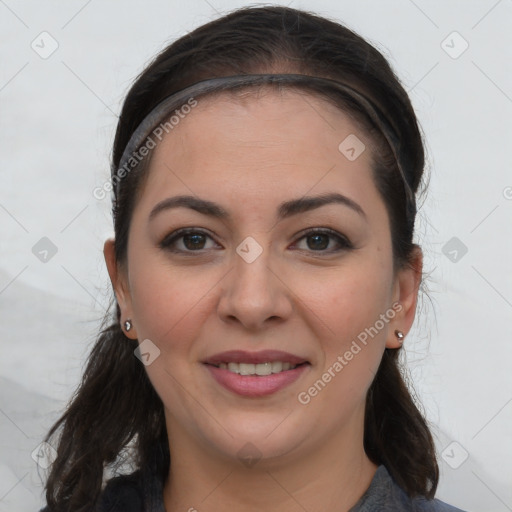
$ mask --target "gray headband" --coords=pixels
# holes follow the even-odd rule
[[[179,114],[178,108],[190,107],[190,101],[197,97],[213,92],[251,85],[264,84],[301,84],[313,86],[321,86],[327,91],[336,91],[360,107],[380,130],[385,137],[393,153],[404,185],[408,222],[413,225],[416,212],[415,196],[409,184],[401,162],[398,148],[400,140],[384,115],[374,103],[350,86],[330,79],[299,74],[251,74],[220,77],[200,81],[172,94],[160,102],[144,119],[133,133],[126,146],[117,169],[111,168],[114,211],[120,185],[123,178],[134,169],[156,144],[155,138],[161,140],[164,130],[168,133],[168,128],[172,129],[173,124],[168,120],[178,116],[169,117],[175,111]]]

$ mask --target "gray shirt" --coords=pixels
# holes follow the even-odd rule
[[[429,500],[423,497],[410,498],[394,481],[384,465],[379,465],[369,487],[357,503],[348,512],[448,512],[465,512],[460,509],[447,504],[437,499]]]

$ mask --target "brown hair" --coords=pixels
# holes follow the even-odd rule
[[[144,69],[127,94],[118,123],[111,164],[117,169],[130,136],[145,117],[159,102],[174,92],[200,80],[233,74],[279,72],[308,74],[340,81],[360,90],[380,108],[397,134],[397,153],[404,165],[407,180],[414,193],[418,191],[424,172],[424,147],[418,123],[408,96],[383,55],[361,37],[341,24],[309,12],[276,6],[241,8],[198,28],[167,47]],[[114,318],[107,312],[80,385],[64,413],[53,426],[46,437],[49,442],[61,432],[56,444],[58,453],[46,482],[46,500],[51,511],[89,511],[94,508],[102,488],[105,469],[114,467],[125,461],[163,479],[168,475],[170,457],[162,402],[149,381],[144,367],[133,354],[138,341],[127,339],[120,326],[120,308],[113,297],[111,305],[116,305]],[[376,464],[384,464],[393,478],[411,497],[421,495],[430,498],[434,496],[439,477],[434,442],[426,421],[416,405],[404,380],[397,349],[385,349],[380,366],[367,394],[364,439],[364,448],[369,458]],[[395,270],[409,264],[416,246],[413,242],[414,220],[407,221],[403,183],[398,173],[396,159],[383,137],[353,105],[337,104],[364,125],[375,146],[373,168],[374,179],[389,214]],[[126,264],[127,242],[132,214],[146,169],[142,166],[123,178],[113,210],[116,258],[119,265]]]

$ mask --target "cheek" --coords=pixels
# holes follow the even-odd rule
[[[317,318],[319,324],[323,325],[325,331],[326,339],[330,340],[336,345],[349,341],[376,322],[389,305],[389,281],[384,278],[384,270],[378,265],[351,265],[317,273],[296,280],[294,291]]]
[[[213,272],[206,272],[198,270],[178,270],[168,265],[145,265],[133,270],[136,277],[132,286],[132,302],[139,341],[149,339],[160,349],[160,355],[154,362],[145,368],[155,390],[169,409],[184,414],[183,419],[188,414],[193,414],[194,407],[189,403],[189,392],[194,396],[201,396],[201,389],[197,389],[197,382],[190,379],[190,364],[195,363],[197,358],[197,348],[195,341],[202,338],[201,330],[207,321],[213,307],[212,299],[216,284],[219,280],[212,276]]]
[[[315,334],[318,336],[323,357],[298,398],[300,403],[310,407],[311,416],[323,417],[326,421],[331,418],[333,426],[340,427],[339,423],[350,416],[348,412],[364,404],[366,393],[377,371],[384,351],[388,328],[386,322],[381,319],[388,306],[388,298],[387,288],[382,281],[382,274],[372,273],[368,268],[357,270],[353,267],[345,276],[343,272],[324,281],[311,281],[306,297],[307,303],[314,315],[316,325],[320,326]]]
[[[325,414],[325,404],[334,403],[342,410],[350,409],[362,402],[377,370],[384,350],[388,329],[388,322],[393,316],[386,314],[389,303],[389,281],[385,277],[389,271],[376,261],[368,260],[364,262],[362,260],[357,263],[338,268],[332,272],[319,273],[317,279],[309,278],[301,286],[301,295],[313,314],[318,329],[316,335],[320,341],[323,358],[309,383],[311,396],[307,389],[303,390],[311,397],[321,394],[313,406],[319,414]]]
[[[217,271],[202,269],[198,266],[186,270],[156,263],[152,264],[133,265],[132,303],[137,325],[137,331],[140,339],[148,338],[155,342],[162,350],[178,350],[197,334],[205,320],[211,306],[211,298],[221,274]]]

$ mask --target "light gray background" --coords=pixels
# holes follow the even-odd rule
[[[75,388],[111,292],[102,254],[103,241],[112,234],[109,197],[98,202],[91,191],[109,178],[108,163],[119,106],[133,79],[160,48],[193,28],[247,2],[212,0],[126,2],[73,0],[66,2],[0,0],[0,227],[0,338],[1,342],[0,375],[0,511],[32,512],[43,504],[40,472],[31,455]],[[512,103],[512,1],[333,0],[293,1],[287,4],[336,18],[366,37],[387,56],[411,96],[426,137],[432,176],[430,191],[418,218],[417,241],[424,248],[428,295],[423,297],[413,330],[406,340],[406,352],[414,383],[436,435],[442,473],[438,497],[471,512],[512,512],[512,389],[510,365],[512,358],[512,177],[510,156]],[[45,263],[34,255],[33,248],[43,236],[49,238],[59,251]],[[48,56],[52,44],[59,44],[55,52]]]

